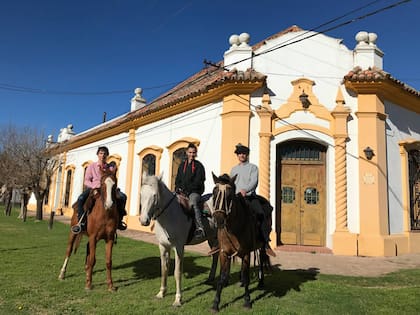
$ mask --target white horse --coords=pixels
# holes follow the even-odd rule
[[[159,244],[161,263],[161,284],[160,289],[156,297],[163,298],[167,291],[167,281],[171,250],[173,247],[175,254],[175,265],[174,274],[176,285],[176,294],[173,306],[180,306],[182,303],[182,292],[181,287],[183,267],[184,249],[184,245],[192,245],[200,243],[207,239],[193,239],[189,241],[189,237],[194,219],[186,214],[179,203],[175,194],[169,190],[167,186],[163,183],[160,176],[149,176],[143,174],[141,190],[141,202],[140,221],[142,225],[148,226],[153,218],[156,221],[155,234]],[[217,230],[211,220],[203,220],[208,243],[211,248],[217,246]],[[210,282],[214,281],[217,266],[218,252],[213,257],[211,270],[207,281]]]

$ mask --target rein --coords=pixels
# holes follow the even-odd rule
[[[171,198],[163,208],[157,207],[159,211],[160,208],[160,212],[158,212],[158,214],[153,216],[154,221],[156,219],[164,213],[164,212],[169,206],[176,197],[176,193],[173,193]]]

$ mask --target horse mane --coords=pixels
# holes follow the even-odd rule
[[[232,181],[230,176],[226,173],[223,174],[218,177],[219,182],[223,184],[230,184],[231,182]]]

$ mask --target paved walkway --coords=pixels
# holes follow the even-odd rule
[[[278,257],[271,257],[272,266],[277,266],[283,270],[310,269],[314,269],[323,274],[331,274],[353,276],[377,276],[403,269],[420,268],[420,254],[409,254],[393,257],[369,257],[341,256],[323,253],[294,252],[281,250],[281,247],[274,249]],[[119,237],[126,237],[151,243],[157,244],[154,234],[131,229],[124,231],[118,231]],[[206,255],[209,250],[207,243],[205,242],[201,244],[192,246],[186,246],[186,251],[195,252],[201,254]],[[69,217],[56,215],[55,220],[69,224]]]

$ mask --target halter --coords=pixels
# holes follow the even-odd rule
[[[232,188],[232,186],[228,184],[222,185],[220,183],[217,185],[219,189],[215,198],[214,206],[215,204],[216,208],[213,213],[220,212],[221,212],[227,215],[229,215],[232,209],[232,205],[233,203],[232,199],[229,204],[227,196],[227,188]],[[228,206],[224,209],[223,210],[223,205],[224,205]]]
[[[158,209],[156,210],[160,210],[158,213],[153,215],[152,218],[154,220],[155,220],[164,213],[164,212],[169,206],[176,197],[176,192],[172,193],[172,197],[171,198],[163,208],[159,207],[159,204],[156,208]]]

